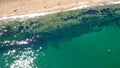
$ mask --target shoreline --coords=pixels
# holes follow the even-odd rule
[[[24,20],[31,18],[37,17],[40,16],[44,16],[50,14],[54,14],[55,13],[68,11],[81,9],[90,7],[99,6],[109,5],[114,4],[120,4],[120,1],[114,1],[116,2],[111,1],[110,2],[104,3],[105,4],[101,3],[96,5],[97,4],[90,5],[86,5],[78,6],[66,9],[53,11],[47,12],[33,13],[20,15],[15,15],[11,16],[1,17],[0,20],[1,21],[12,19],[14,20],[19,18],[19,19],[23,21]]]

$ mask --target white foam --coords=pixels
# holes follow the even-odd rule
[[[18,18],[22,20],[28,19],[29,18],[33,18],[37,16],[45,16],[46,15],[55,13],[63,11],[68,11],[80,9],[89,7],[94,6],[104,5],[107,4],[105,5],[112,4],[120,4],[120,0],[118,1],[111,1],[109,2],[104,4],[102,3],[98,5],[86,5],[74,7],[66,10],[61,10],[49,12],[35,13],[27,14],[23,15],[19,15],[7,17],[4,17],[0,18],[0,22],[1,20],[5,20],[14,19],[12,20],[17,19],[18,19]]]
[[[19,42],[16,43],[19,45],[28,44],[28,42],[27,41],[23,41],[23,40]]]

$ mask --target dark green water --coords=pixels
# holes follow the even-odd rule
[[[35,18],[22,21],[15,20],[6,22],[2,21],[0,21],[0,68],[120,68],[120,16],[120,11],[119,4],[117,5],[112,5],[108,6],[96,7],[88,9],[78,10],[66,12],[56,13],[58,14],[49,15],[41,17],[37,17]]]

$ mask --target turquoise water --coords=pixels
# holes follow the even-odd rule
[[[81,36],[76,37],[71,40],[66,41],[62,42],[58,42],[55,44],[47,44],[47,48],[46,48],[42,50],[42,47],[40,47],[37,49],[35,49],[31,47],[20,49],[11,49],[5,50],[3,53],[1,50],[0,61],[1,59],[0,64],[1,68],[4,68],[3,64],[4,66],[5,64],[6,68],[14,68],[20,67],[23,68],[27,67],[25,68],[120,68],[120,48],[120,28],[112,27],[107,27],[109,28],[104,28],[102,31],[98,32],[94,32],[87,34],[85,34]],[[57,45],[59,47],[55,48],[57,47],[53,47]]]
[[[117,5],[113,5],[96,7],[87,9],[77,10],[65,12],[58,13],[41,17],[37,17],[23,21],[19,21],[19,19],[13,20],[4,21],[0,21],[0,68],[120,68],[120,16],[120,11],[119,4]]]
[[[46,64],[47,66],[48,67],[43,66],[42,68],[120,68],[120,57],[119,59],[120,55],[119,53],[120,51],[120,35],[119,37],[120,33],[120,29],[116,28],[106,28],[101,31],[99,32],[94,32],[89,34],[83,35],[79,37],[74,38],[70,41],[63,43],[59,43],[59,47],[60,48],[56,49],[53,47],[49,46],[45,51],[46,55],[43,65]]]

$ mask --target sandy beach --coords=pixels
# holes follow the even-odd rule
[[[4,17],[8,17],[18,15],[23,15],[35,13],[51,12],[53,11],[62,10],[69,9],[77,6],[90,5],[106,4],[107,3],[116,2],[120,0],[91,0],[87,1],[83,0],[0,0],[0,9],[1,7],[0,12],[0,18]]]

